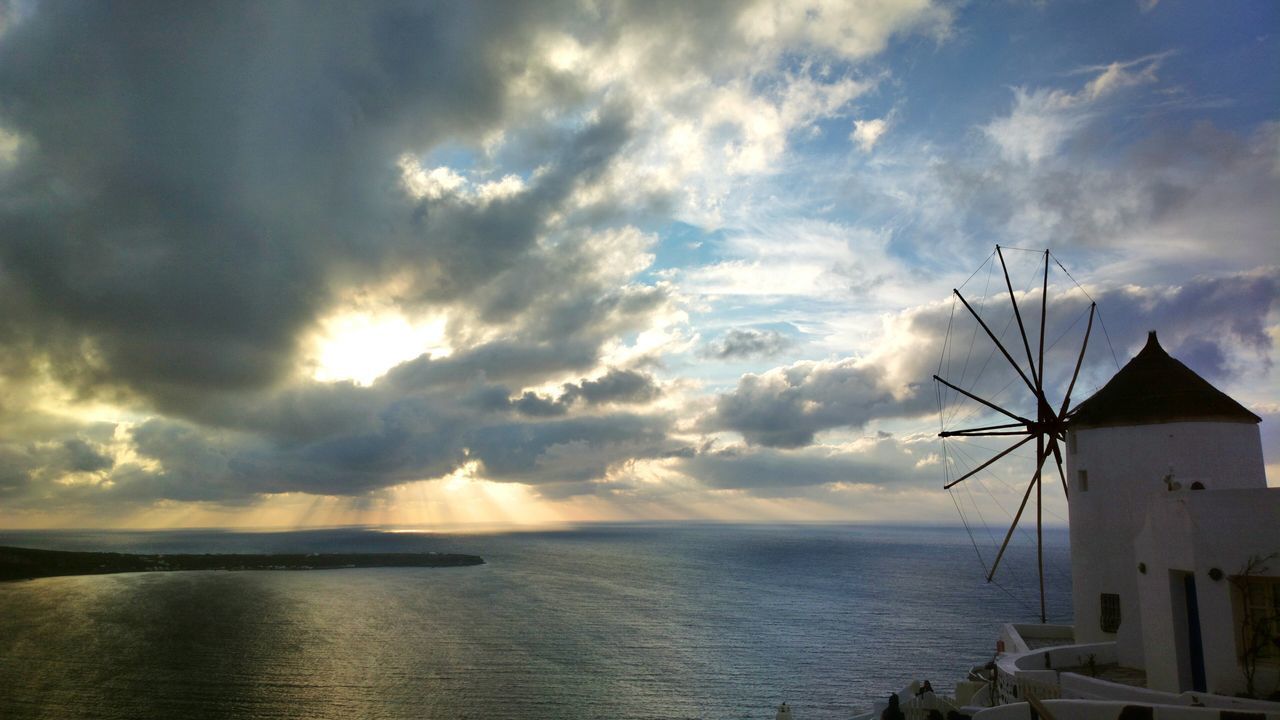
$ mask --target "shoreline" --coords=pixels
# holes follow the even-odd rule
[[[0,581],[12,581],[50,577],[110,574],[134,572],[161,572],[211,570],[243,571],[266,570],[316,570],[385,567],[464,567],[485,564],[484,558],[474,555],[447,553],[278,553],[256,554],[148,554],[66,551],[0,546]]]

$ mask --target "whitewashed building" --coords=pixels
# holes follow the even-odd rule
[[[1146,671],[1147,688],[1172,692],[1195,691],[1226,695],[1273,690],[1280,678],[1280,615],[1280,488],[1267,488],[1258,423],[1261,419],[1162,350],[1153,331],[1145,347],[1104,387],[1082,404],[1070,421],[1067,455],[1075,643],[1114,641],[1118,664]],[[1253,688],[1249,688],[1245,662],[1252,662]]]
[[[897,694],[907,720],[924,720],[952,711],[983,720],[1280,720],[1280,488],[1267,487],[1259,429],[1260,418],[1163,351],[1153,331],[1145,347],[1094,395],[1082,403],[1068,420],[1067,450],[1074,626],[1005,624],[998,640],[996,660],[956,684],[953,696],[917,695],[917,682]],[[883,703],[854,720],[879,720]]]

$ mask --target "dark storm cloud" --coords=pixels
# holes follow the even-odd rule
[[[732,359],[765,358],[776,356],[793,345],[791,339],[774,330],[735,329],[727,331],[722,338],[707,345],[703,350],[704,356],[727,360]]]
[[[75,472],[92,472],[110,469],[114,464],[114,460],[100,452],[90,444],[79,438],[72,438],[64,441],[63,446],[66,456],[66,466],[68,470]]]
[[[746,374],[733,392],[721,395],[717,401],[710,427],[736,430],[751,443],[775,447],[798,447],[813,443],[817,432],[841,426],[861,426],[872,419],[918,413],[926,409],[924,393],[915,393],[906,401],[897,398],[885,379],[883,368],[849,361],[836,363],[802,362],[761,375]]]
[[[0,44],[0,125],[21,137],[26,151],[2,179],[5,201],[0,206],[0,292],[9,311],[0,326],[6,344],[52,357],[61,379],[80,388],[121,385],[178,412],[190,403],[191,393],[260,388],[278,383],[293,370],[299,333],[334,301],[333,292],[348,283],[376,280],[392,270],[412,270],[416,299],[440,303],[472,296],[527,255],[545,219],[572,189],[605,166],[627,136],[626,115],[607,109],[566,143],[527,192],[477,208],[448,199],[412,199],[399,185],[398,154],[449,139],[475,139],[505,118],[505,75],[523,51],[522,5],[221,3],[201,8],[164,3],[113,6],[52,2],[9,30]],[[481,313],[498,318],[510,310],[489,302]]]
[[[534,484],[583,483],[602,477],[612,465],[632,459],[669,456],[678,445],[667,438],[671,421],[666,417],[606,408],[622,404],[640,409],[660,393],[654,379],[642,373],[615,369],[598,379],[564,385],[564,395],[554,400],[527,393],[512,401],[507,387],[477,379],[406,393],[386,380],[366,388],[346,383],[311,383],[219,405],[203,425],[158,417],[133,428],[129,436],[138,459],[117,467],[91,443],[74,437],[59,444],[0,444],[0,460],[5,468],[0,485],[16,506],[57,498],[62,504],[149,502],[158,499],[244,503],[263,493],[300,492],[353,496],[400,483],[445,475],[470,462],[478,462],[486,479]],[[88,492],[84,487],[65,488],[52,482],[64,471],[110,471],[111,486]],[[528,412],[530,401],[544,404],[551,412]]]
[[[611,403],[646,403],[658,397],[660,391],[652,376],[633,370],[622,370],[614,368],[597,380],[583,380],[577,384],[565,384],[563,398],[571,402],[580,399],[591,405]]]
[[[558,399],[527,392],[511,403],[512,407],[522,414],[535,417],[563,416],[579,399],[588,405],[621,404],[644,404],[656,399],[662,392],[652,376],[637,371],[614,368],[597,380],[582,380],[579,384],[567,383],[562,386],[562,391]]]
[[[53,484],[67,473],[100,473],[111,469],[115,462],[104,452],[95,435],[101,435],[100,428],[88,427],[84,437],[78,435],[40,442],[22,442],[0,441],[0,497],[5,497],[11,503],[28,498],[34,494],[45,495],[58,486]]]
[[[554,4],[226,3],[200,7],[148,2],[118,6],[49,2],[7,30],[0,42],[0,129],[21,139],[16,164],[0,168],[0,369],[15,388],[0,409],[30,426],[31,401],[17,393],[44,370],[77,393],[165,413],[133,429],[129,437],[140,461],[118,466],[67,428],[46,427],[43,444],[5,445],[5,493],[84,500],[87,490],[50,487],[46,481],[61,472],[110,472],[113,484],[93,497],[142,502],[158,499],[240,502],[264,492],[299,491],[352,495],[409,480],[440,476],[478,459],[495,478],[537,482],[593,478],[618,459],[668,452],[664,419],[599,410],[612,405],[642,406],[659,394],[651,376],[622,369],[569,385],[540,414],[537,397],[518,389],[597,367],[606,340],[642,329],[671,302],[667,289],[632,283],[614,260],[643,251],[643,237],[596,231],[569,206],[573,192],[599,179],[631,137],[630,114],[624,102],[607,102],[575,116],[575,93],[561,77],[558,120],[512,95],[510,83],[528,69],[539,22],[559,23],[562,8]],[[395,278],[395,303],[449,308],[454,354],[404,362],[370,387],[298,379],[300,338],[352,288],[373,287]],[[514,127],[556,138],[529,157],[539,168],[517,191],[480,200],[464,194],[415,194],[404,180],[404,153],[422,154],[443,143],[476,144],[493,129]],[[543,243],[553,217],[556,236]]]
[[[245,500],[254,494],[296,491],[350,496],[404,482],[447,474],[467,462],[479,461],[486,479],[537,484],[600,478],[612,464],[639,457],[657,457],[670,450],[666,419],[625,413],[538,421],[505,422],[494,416],[487,421],[413,399],[390,406],[363,433],[347,433],[291,446],[269,445],[253,438],[213,434],[181,422],[153,420],[134,431],[139,454],[162,463],[163,470],[146,470],[138,465],[116,472],[117,487],[102,495],[103,499]]]

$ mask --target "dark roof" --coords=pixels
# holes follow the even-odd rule
[[[1252,423],[1262,422],[1259,417],[1213,386],[1179,361],[1171,357],[1158,343],[1156,333],[1151,331],[1145,347],[1116,374],[1102,389],[1080,404],[1069,420],[1072,427],[1096,427],[1153,424],[1190,421],[1206,421]]]

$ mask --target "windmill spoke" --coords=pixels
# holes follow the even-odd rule
[[[1028,442],[1037,436],[1033,435],[1029,435],[1022,440],[991,458],[976,468],[967,473],[961,477],[945,485],[943,489],[948,489],[965,480],[989,466]]]
[[[1037,561],[1039,582],[1040,604],[1040,620],[1043,625],[1046,621],[1044,582],[1043,550],[1042,529],[1042,476],[1043,460],[1045,456],[1044,437],[1038,437],[1037,450],[1038,461],[1034,481],[1036,488],[1037,505],[1036,510],[1036,527]],[[1046,276],[1047,274],[1047,251],[1046,253]]]
[[[1040,595],[1040,623],[1047,622],[1047,601],[1045,593],[1044,516],[1044,476],[1051,457],[1065,495],[1070,494],[1065,470],[1064,447],[1068,437],[1068,422],[1080,411],[1070,406],[1085,358],[1095,316],[1102,321],[1096,305],[1090,297],[1089,315],[1081,347],[1059,408],[1057,402],[1050,403],[1046,350],[1052,351],[1080,322],[1078,314],[1056,339],[1048,337],[1048,286],[1051,251],[1043,250],[1043,257],[1033,261],[1034,272],[1041,274],[1040,318],[1035,348],[1032,345],[1026,318],[1023,317],[1003,249],[997,244],[995,253],[1000,263],[1006,291],[1013,313],[1007,318],[999,337],[976,308],[958,289],[952,291],[994,346],[986,358],[990,360],[997,349],[1034,397],[1037,407],[1031,420],[995,403],[996,397],[1013,407],[1025,409],[1024,398],[1010,398],[1005,393],[1016,380],[1006,374],[995,385],[1005,384],[994,392],[963,377],[957,382],[970,384],[969,391],[934,374],[934,380],[977,404],[966,406],[964,417],[953,416],[942,420],[946,429],[940,428],[939,437],[977,439],[985,437],[1010,437],[1013,444],[953,480],[947,481],[943,488],[951,489],[1004,459],[1035,439],[1035,467],[993,562],[987,572],[987,581],[992,582],[1020,523],[1027,512],[1033,490],[1035,492],[1036,563]],[[1017,341],[1005,342],[1016,319],[1027,367],[1022,366],[1009,350]],[[994,411],[1005,418],[985,415],[986,420],[965,420]],[[952,461],[948,461],[946,475],[959,472]],[[1034,275],[1022,297],[1025,302],[1034,284]],[[963,403],[939,388],[940,396]],[[943,443],[944,454],[953,446]],[[989,400],[976,393],[979,391],[994,399]],[[1043,268],[1034,266],[1034,262],[1043,261]],[[960,453],[960,445],[954,445],[954,453]],[[949,342],[951,337],[951,325],[947,330]],[[975,459],[965,455],[966,463]]]
[[[1044,392],[1045,371],[1044,364],[1044,355],[1045,333],[1047,321],[1047,286],[1049,263],[1049,253],[1047,248],[1044,253],[1044,268],[1042,292],[1041,321],[1039,335],[1039,360],[1038,365],[1040,370],[1037,380],[1038,399],[1039,407],[1046,411],[1041,413],[1040,421],[1045,420],[1052,412],[1048,405]]]
[[[1028,501],[1031,492],[1039,481],[1040,477],[1040,466],[1043,461],[1043,457],[1037,457],[1037,469],[1031,483],[1024,494],[1018,510],[1003,541],[992,567],[988,574],[987,581],[991,581],[1005,552]]]
[[[946,431],[941,432],[937,435],[944,438],[949,437],[971,437],[994,436],[1012,436],[1031,435],[1034,433],[1030,430],[1025,429],[1021,430],[991,430],[987,431],[979,430],[968,430]]]
[[[1027,377],[1021,368],[990,329],[987,325],[958,290],[953,290],[954,294],[959,298],[964,306],[973,316],[1019,375],[1030,390],[1038,396],[1037,390],[1035,386]]]
[[[1010,299],[1033,378],[1038,386],[1041,382],[1040,377],[1043,371],[1037,371],[1037,367],[1033,360],[1025,328],[1007,269],[1000,246],[996,245],[996,252],[1001,263]]]
[[[982,431],[1003,430],[1013,428],[1025,428],[1025,424],[1020,422],[1009,423],[969,428],[964,428],[952,431],[942,431],[939,436],[944,437],[955,435],[965,434],[977,431]]]
[[[1017,415],[949,382],[937,375],[933,375],[933,379],[966,396],[1023,424],[1030,424],[1029,420]]]
[[[1093,318],[1096,308],[1096,303],[1091,303],[1088,321],[1084,338],[1073,374],[1058,414],[1061,416],[1066,412],[1069,405],[1072,392],[1080,371],[1085,354],[1091,330]]]
[[[1059,443],[1056,438],[1050,442],[1050,448],[1055,460],[1056,465],[1059,473],[1065,497],[1069,498],[1068,486],[1063,467],[1063,462]]]

